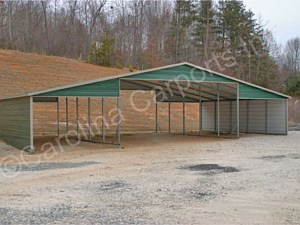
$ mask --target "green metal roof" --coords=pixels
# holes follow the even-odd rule
[[[145,82],[150,80],[158,82],[161,81],[165,82],[169,81],[173,82],[178,81],[190,81],[194,83],[221,83],[219,84],[234,83],[239,84],[239,99],[285,99],[290,97],[286,95],[234,78],[217,72],[213,71],[188,63],[179,63],[181,64],[176,64],[143,71],[116,76],[102,78],[95,80],[68,85],[37,92],[29,93],[24,95],[16,96],[17,97],[31,96],[50,97],[115,97],[120,95],[120,92],[123,88],[122,81],[132,81],[131,88],[124,87],[125,90],[131,90],[143,88],[149,89],[155,86],[155,84],[149,85],[142,84],[141,80]],[[212,92],[211,94],[216,94]]]

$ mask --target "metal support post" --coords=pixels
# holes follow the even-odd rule
[[[199,82],[199,135],[201,135],[202,131],[202,115],[201,111],[202,107],[202,102],[201,93],[202,95],[201,90],[201,85]]]
[[[118,138],[117,136],[118,140],[118,144],[120,145],[121,140],[120,125],[121,121],[120,112],[120,97],[118,97],[117,100],[117,114],[118,112],[117,119],[117,132]]]
[[[247,104],[246,109],[247,110],[246,113],[246,131],[248,134],[249,130],[249,100],[247,100]]]
[[[233,124],[232,115],[232,100],[229,101],[230,105],[230,131],[232,134],[232,122]]]
[[[77,133],[77,137],[79,140],[79,135],[80,137],[79,132],[79,104],[78,97],[76,97],[76,124],[77,128],[76,126]]]
[[[59,116],[60,112],[59,99],[58,97],[57,104],[57,128],[58,138],[60,135],[60,114]]]
[[[89,97],[88,100],[88,140],[91,141],[91,101]]]
[[[268,131],[268,100],[265,100],[265,132],[267,135]]]
[[[220,99],[219,88],[219,84],[217,84],[217,135],[220,136]]]
[[[105,143],[105,135],[106,137],[105,133],[106,131],[105,122],[105,104],[104,106],[105,102],[105,100],[106,99],[102,98],[102,142]]]
[[[239,117],[239,83],[237,83],[236,86],[237,94],[236,92],[237,96],[237,101],[236,108],[237,112],[236,114],[237,126],[236,131],[237,129],[237,138],[239,138],[240,134],[239,135],[240,130],[239,132],[240,129],[239,120],[240,115]]]
[[[68,107],[69,109],[68,104],[68,99],[66,96],[66,132],[68,136],[69,128],[69,124],[68,111]]]
[[[185,122],[186,124],[185,117],[185,97],[183,97],[183,133],[184,135],[186,131],[185,130]]]
[[[169,97],[168,102],[168,131],[170,135],[171,132],[171,104],[170,100],[171,96],[169,92],[169,96],[167,97]]]
[[[155,132],[158,133],[158,104],[156,99],[155,102]]]

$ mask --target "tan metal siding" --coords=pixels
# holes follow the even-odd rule
[[[236,113],[236,101],[222,101],[224,102],[220,102],[220,131],[236,131],[237,124]],[[239,102],[240,110],[240,132],[246,132],[247,126],[247,113],[246,109],[247,103],[246,101],[241,101]]]
[[[207,131],[215,131],[215,103],[213,102],[203,102],[202,107],[202,130]]]
[[[276,100],[248,100],[249,107],[247,113],[247,100],[240,100],[240,132],[251,133],[257,133],[280,134],[286,134],[287,128],[286,117],[287,119],[286,110],[286,100]],[[221,101],[220,104],[220,131],[235,131],[237,126],[236,117],[236,101],[231,102],[232,110],[230,114],[230,101]],[[203,130],[210,131],[215,131],[215,113],[214,102],[203,102],[203,113],[202,118]],[[231,127],[230,124],[230,119],[231,121]]]
[[[267,132],[271,134],[285,134],[286,132],[286,105],[285,101],[287,100],[268,100],[268,107],[267,126]]]
[[[18,98],[0,101],[0,138],[8,144],[9,144],[20,149],[27,148],[28,151],[32,146],[32,126],[31,122],[32,116],[31,112],[32,102],[32,98],[28,97],[24,97],[22,98]]]
[[[252,100],[250,101],[249,102],[249,132],[254,133],[266,133],[266,109],[265,100]]]

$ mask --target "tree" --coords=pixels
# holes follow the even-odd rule
[[[300,72],[300,38],[298,37],[289,40],[286,45],[285,52],[285,64],[290,73],[295,76]]]
[[[193,31],[194,42],[200,52],[200,59],[202,59],[206,61],[209,59],[210,55],[210,51],[211,43],[213,42],[214,24],[214,19],[215,11],[213,7],[213,3],[212,0],[201,0],[196,10],[198,11],[195,17],[195,23]]]
[[[100,41],[95,41],[97,42],[92,43],[90,50],[89,58],[89,62],[92,63],[103,66],[107,66],[108,67],[112,66],[113,62],[114,46],[114,42],[115,42],[113,37],[108,36],[100,39]]]
[[[175,7],[173,11],[172,17],[169,28],[168,33],[166,37],[166,43],[165,47],[166,57],[170,57],[170,63],[177,63],[181,61],[188,61],[185,59],[189,58],[189,46],[191,46],[190,36],[191,36],[190,28],[192,23],[194,19],[195,11],[195,4],[193,0],[182,1],[180,0],[175,0]]]

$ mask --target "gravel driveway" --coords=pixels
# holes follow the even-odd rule
[[[75,148],[67,147],[65,151],[46,159],[38,155],[22,155],[24,165],[15,164],[21,156],[19,151],[0,143],[1,172],[7,171],[14,175],[10,177],[0,174],[0,224],[7,224],[197,224],[299,224],[300,218],[300,132],[290,132],[289,136],[273,136],[253,135],[245,136],[239,139],[228,139],[173,135],[149,135],[128,137],[122,149],[85,143]],[[9,155],[12,160],[5,165]]]

